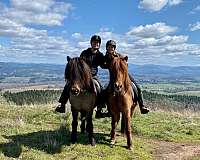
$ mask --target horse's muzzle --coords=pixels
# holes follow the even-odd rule
[[[75,96],[78,96],[80,92],[80,90],[76,88],[72,88],[71,90],[71,94]]]
[[[122,84],[121,84],[117,82],[115,83],[114,84],[115,91],[119,91],[118,92],[122,90]]]

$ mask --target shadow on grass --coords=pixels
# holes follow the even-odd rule
[[[11,142],[0,144],[0,150],[5,156],[10,157],[17,158],[22,154],[23,150],[22,146],[28,147],[30,149],[34,149],[38,150],[43,151],[49,154],[61,153],[62,151],[63,146],[68,145],[66,146],[71,146],[70,139],[70,131],[64,127],[61,127],[60,129],[53,131],[42,131],[34,132],[26,134],[16,135],[10,136],[4,135],[2,136],[10,141]],[[101,133],[94,133],[95,138],[97,142],[97,143],[102,144],[109,145],[109,141],[105,138],[109,135]],[[88,142],[88,138],[87,134],[83,134],[79,133],[78,134],[77,144],[89,145]]]

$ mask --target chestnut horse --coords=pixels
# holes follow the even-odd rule
[[[67,58],[68,62],[66,66],[65,73],[65,79],[68,81],[69,85],[70,96],[69,99],[71,105],[72,117],[73,118],[72,123],[71,142],[74,143],[77,141],[77,133],[78,117],[78,113],[81,112],[81,118],[84,118],[84,119],[82,119],[81,130],[82,133],[85,132],[85,120],[87,121],[86,127],[86,131],[88,132],[89,137],[89,141],[91,145],[95,145],[95,140],[93,136],[93,126],[92,117],[94,106],[95,108],[96,95],[94,92],[92,76],[91,71],[89,67],[83,59],[79,57],[71,58],[68,56]]]
[[[133,90],[132,92],[131,82],[129,78],[128,71],[128,66],[127,62],[128,58],[127,56],[125,57],[112,57],[108,65],[108,67],[110,75],[110,80],[108,88],[108,106],[110,109],[112,114],[112,118],[111,127],[112,127],[111,132],[111,144],[115,144],[116,132],[116,128],[120,118],[120,113],[122,113],[125,123],[125,131],[127,138],[127,143],[128,149],[132,149],[132,139],[131,124],[131,120],[134,109],[137,103],[134,99]]]

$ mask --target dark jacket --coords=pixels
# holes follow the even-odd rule
[[[95,53],[92,53],[91,48],[89,48],[83,51],[82,52],[80,56],[80,57],[84,59],[85,61],[89,66],[91,68],[92,74],[93,77],[97,75],[98,71],[98,66],[99,66],[104,69],[106,68],[104,62],[105,62],[105,58],[103,54],[104,53],[101,53],[98,49],[97,53],[93,54]]]

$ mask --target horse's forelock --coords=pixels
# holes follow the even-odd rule
[[[76,81],[81,88],[90,89],[91,87],[91,83],[92,77],[91,72],[89,67],[84,60],[78,57],[74,57],[76,58],[72,58],[68,63],[70,63],[66,66],[69,67],[68,71],[70,75],[69,81]]]
[[[115,57],[112,61],[111,64],[110,69],[111,67],[111,71],[114,77],[111,77],[113,78],[115,77],[116,79],[117,72],[121,71],[120,72],[122,75],[123,73],[123,78],[125,79],[123,79],[125,90],[127,90],[128,89],[129,81],[130,80],[128,74],[128,67],[126,62],[123,58],[119,57]]]

